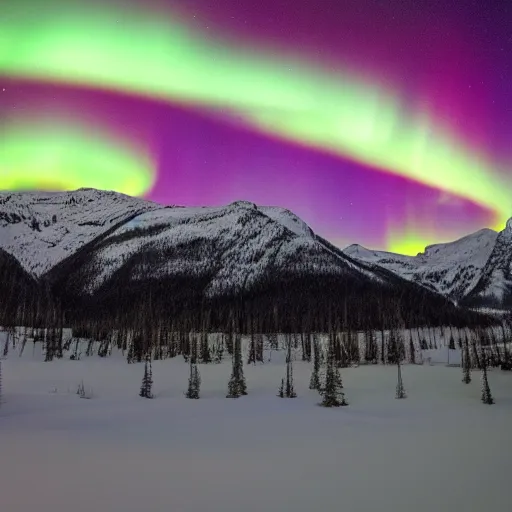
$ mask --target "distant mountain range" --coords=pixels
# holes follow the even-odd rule
[[[355,328],[429,324],[462,325],[481,322],[483,317],[461,305],[502,307],[510,305],[510,233],[484,230],[452,243],[428,247],[424,254],[412,257],[372,251],[359,246],[351,246],[342,251],[314,233],[304,222],[288,210],[240,201],[221,207],[192,208],[162,205],[112,192],[82,189],[72,192],[35,193],[0,193],[0,275],[12,277],[0,286],[0,293],[9,298],[12,309],[17,297],[38,297],[39,311],[45,307],[40,297],[47,297],[46,303],[57,304],[66,317],[76,322],[94,320],[130,322],[143,314],[161,322],[207,310],[209,323],[220,326],[230,321],[260,323],[263,328],[295,328],[299,324],[321,329],[332,323],[349,324]]]
[[[397,275],[440,293],[460,304],[470,307],[508,309],[512,308],[512,222],[508,221],[506,228],[499,233],[490,229],[483,229],[453,242],[428,246],[423,253],[413,256],[407,256],[381,251],[371,251],[359,245],[352,245],[343,250],[345,254],[359,261],[390,270]]]

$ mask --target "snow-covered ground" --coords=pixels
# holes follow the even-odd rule
[[[67,358],[44,364],[39,345],[27,344],[22,358],[12,349],[2,363],[4,400],[0,410],[0,510],[8,512],[133,512],[252,512],[338,510],[348,512],[506,511],[510,493],[512,410],[512,375],[493,369],[488,374],[496,405],[488,406],[480,403],[480,375],[474,371],[471,385],[461,383],[461,370],[443,364],[403,366],[403,376],[408,399],[395,400],[396,367],[366,366],[341,370],[349,407],[328,410],[318,406],[319,394],[308,389],[311,365],[299,361],[294,364],[297,399],[278,399],[275,394],[285,371],[282,353],[273,353],[271,362],[245,367],[249,395],[235,400],[225,398],[231,363],[201,365],[201,400],[187,400],[182,393],[187,387],[188,367],[181,357],[153,362],[154,401],[137,397],[143,373],[143,364],[128,364],[119,352],[105,359],[94,356],[72,362]],[[75,392],[81,382],[94,393],[91,400],[80,399]],[[445,348],[426,354],[435,362],[444,361]]]

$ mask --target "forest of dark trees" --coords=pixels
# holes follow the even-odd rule
[[[289,264],[291,269],[271,268],[249,287],[228,288],[213,295],[207,293],[207,288],[217,269],[214,261],[206,270],[154,277],[151,270],[159,256],[152,251],[137,252],[104,284],[92,294],[84,292],[87,282],[93,279],[97,270],[89,264],[93,259],[92,251],[83,251],[65,261],[39,280],[30,276],[12,256],[0,250],[0,325],[13,325],[31,327],[88,327],[91,331],[120,330],[147,330],[159,325],[162,330],[188,332],[192,331],[252,333],[322,333],[348,331],[407,329],[418,327],[451,326],[458,328],[485,328],[497,322],[494,318],[455,305],[445,297],[381,271],[387,280],[385,285],[362,279],[343,270],[312,273],[300,256]],[[147,268],[147,275],[140,276],[140,268]],[[130,277],[137,271],[138,279]]]

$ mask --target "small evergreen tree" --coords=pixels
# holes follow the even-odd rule
[[[481,361],[482,377],[482,392],[481,399],[483,403],[489,405],[494,404],[494,400],[491,393],[490,386],[489,386],[487,373],[488,363],[487,355],[484,353],[482,353]]]
[[[453,335],[454,334],[451,334],[449,342],[449,350],[454,350],[456,349],[455,342]]]
[[[398,399],[404,399],[407,397],[403,383],[402,375],[401,370],[401,366],[400,361],[398,361],[397,366],[398,372],[398,376],[396,390],[396,394],[395,398]]]
[[[285,393],[284,388],[285,390],[284,377],[281,381],[281,384],[278,391],[278,397],[283,398],[285,397]]]
[[[465,339],[464,348],[462,362],[463,376],[463,380],[462,378],[463,383],[468,384],[471,382],[471,365],[469,347],[468,338]]]
[[[200,387],[201,381],[198,366],[198,350],[196,337],[192,336],[188,347],[189,349],[189,358],[188,356],[190,370],[189,375],[188,388],[185,396],[190,399],[200,399]],[[205,350],[204,346],[205,342],[205,337],[207,341],[207,336],[205,333],[200,342],[201,352],[201,356],[204,363]]]
[[[410,338],[409,347],[409,351],[410,363],[412,364],[416,364],[416,352],[414,343],[411,334]]]
[[[243,372],[243,366],[241,346],[241,336],[237,334],[235,337],[233,358],[232,359],[232,373],[228,385],[228,391],[227,398],[237,398],[243,395],[247,395],[247,389],[245,379]]]
[[[325,407],[335,407],[346,406],[349,404],[346,402],[340,373],[335,360],[335,349],[333,339],[330,343],[327,361],[325,384],[322,390],[323,399],[321,405]]]
[[[294,390],[293,381],[293,365],[292,361],[291,340],[288,336],[287,339],[287,345],[286,368],[286,382],[284,386],[284,392],[282,398],[286,397],[289,398],[294,398],[297,396]],[[283,382],[282,380],[281,388],[283,388]],[[281,389],[279,396],[281,397]]]
[[[313,334],[313,369],[310,380],[309,389],[313,389],[320,390],[321,386],[320,377],[321,361],[320,346],[318,336],[315,334]]]
[[[192,399],[200,399],[200,388],[201,380],[199,372],[197,363],[194,362],[193,363],[191,357],[189,365],[190,367],[190,372],[187,391],[185,394],[187,398]]]
[[[140,397],[151,399],[152,397],[153,399],[152,390],[153,381],[152,376],[152,367],[149,353],[146,358],[145,365],[144,374],[139,394]]]
[[[252,362],[252,364],[256,364],[256,343],[255,336],[253,332],[251,332],[250,339],[249,350],[247,363],[249,366]]]

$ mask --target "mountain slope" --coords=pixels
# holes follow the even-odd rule
[[[251,203],[238,201],[225,207],[211,208],[167,208],[142,214],[117,228],[96,245],[86,266],[82,265],[83,272],[95,275],[93,280],[89,275],[84,281],[83,290],[92,295],[130,260],[144,254],[159,254],[152,258],[150,268],[144,267],[142,261],[130,273],[130,280],[134,281],[145,276],[145,270],[150,271],[152,278],[160,278],[170,274],[177,275],[207,275],[211,278],[204,291],[208,297],[230,292],[237,293],[249,289],[270,267],[285,268],[289,271],[299,271],[299,265],[306,265],[315,273],[330,273],[340,268],[360,278],[371,278],[377,282],[382,281],[379,275],[352,261],[335,248],[328,249],[319,243],[317,238],[311,230],[299,225],[299,219],[293,222],[294,232],[288,228],[290,217],[286,217],[285,225],[264,213],[267,209],[258,207]],[[322,258],[315,257],[316,253],[322,253]]]
[[[313,233],[309,227],[290,212],[277,208],[259,207],[251,203],[239,201],[225,207],[207,208],[168,207],[143,213],[94,241],[52,269],[47,275],[56,290],[64,290],[63,302],[71,305],[77,311],[94,311],[95,316],[137,315],[141,303],[151,303],[151,309],[157,317],[178,315],[206,308],[215,311],[218,317],[229,308],[235,308],[244,316],[249,309],[263,321],[267,321],[270,312],[279,310],[279,317],[301,321],[314,318],[325,326],[329,315],[345,316],[358,327],[386,319],[390,321],[412,323],[432,321],[441,323],[466,321],[466,312],[456,308],[445,299],[403,279],[384,269],[375,268],[355,260]]]
[[[21,265],[13,256],[0,249],[0,325],[5,326],[11,324],[13,319],[18,319],[21,313],[28,313],[32,305],[34,305],[37,298],[41,296],[39,284]]]
[[[479,278],[475,285],[469,292],[465,298],[464,303],[471,306],[491,307],[508,308],[512,307],[512,220],[509,220],[505,229],[499,233],[496,240],[491,253],[480,273]]]
[[[407,256],[381,251],[372,251],[358,245],[349,246],[342,251],[356,260],[385,268],[406,279],[420,284],[455,300],[462,300],[476,285],[495,247],[498,237],[498,233],[489,229],[483,229],[477,232],[450,243],[432,245],[427,247],[424,252],[414,256]]]
[[[162,207],[153,203],[121,194],[90,189],[80,189],[73,192],[30,192],[16,193],[4,192],[0,193],[0,248],[15,256],[25,269],[36,276],[40,276],[59,262],[102,234],[136,214]]]

